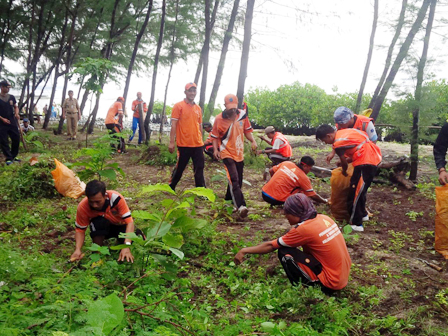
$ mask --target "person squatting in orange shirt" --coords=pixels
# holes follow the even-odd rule
[[[131,109],[134,113],[133,112],[132,130],[132,134],[129,138],[128,143],[130,143],[133,139],[135,135],[137,129],[137,127],[139,131],[138,140],[138,144],[142,144],[142,132],[144,131],[140,125],[140,112],[141,110],[143,114],[142,116],[142,120],[144,121],[146,114],[147,110],[147,106],[146,104],[142,99],[142,93],[138,91],[137,95],[137,99],[132,102],[132,106]]]
[[[269,126],[265,129],[265,133],[269,139],[267,139],[263,136],[259,136],[260,139],[268,143],[272,147],[268,147],[262,150],[258,150],[257,153],[258,155],[263,154],[267,154],[270,159],[275,166],[285,161],[289,161],[292,155],[292,149],[288,141],[284,135],[280,132],[276,132],[274,126]]]
[[[299,283],[310,286],[320,286],[323,292],[330,294],[336,290],[342,289],[347,285],[351,266],[351,260],[343,237],[337,225],[330,217],[317,213],[311,200],[303,194],[299,193],[288,197],[284,205],[284,212],[289,224],[295,226],[287,233],[278,239],[262,243],[256,246],[242,248],[235,256],[234,260],[237,265],[242,263],[246,254],[266,254],[278,250],[278,257],[290,281],[293,286]],[[303,251],[296,248],[301,246]]]
[[[109,134],[113,134],[120,133],[123,128],[123,111],[124,97],[118,97],[116,103],[115,101],[109,109],[105,119],[105,127],[109,130]],[[117,138],[118,145],[117,150],[118,153],[125,153],[125,140],[121,137],[113,136]],[[116,145],[111,145],[114,147]]]
[[[140,230],[136,229],[131,214],[130,210],[123,196],[114,190],[106,190],[106,186],[103,181],[93,180],[86,184],[85,192],[86,196],[78,205],[75,225],[76,229],[75,235],[76,247],[74,252],[71,256],[71,261],[79,260],[83,257],[82,250],[85,238],[86,229],[90,226],[90,234],[93,243],[103,246],[105,239],[113,238],[117,238],[119,244],[131,245],[132,241],[129,239],[118,238],[120,233],[127,233],[134,232],[143,236]],[[128,261],[133,262],[134,258],[129,248],[125,248],[120,251],[118,261]]]
[[[193,162],[195,185],[197,187],[205,187],[204,171],[204,159],[203,148],[204,144],[202,138],[201,126],[202,122],[202,115],[201,108],[194,102],[197,92],[197,87],[195,83],[187,83],[184,91],[186,98],[182,101],[175,104],[172,110],[171,121],[171,127],[169,149],[170,153],[174,152],[176,140],[178,151],[178,160],[175,168],[172,173],[171,181],[169,185],[174,191],[186,167],[191,158]]]
[[[302,193],[319,203],[328,203],[328,200],[323,198],[314,191],[310,180],[307,175],[311,170],[315,163],[313,159],[308,156],[303,156],[298,165],[290,161],[283,162],[273,167],[269,171],[272,177],[262,188],[262,196],[263,200],[272,205],[283,205],[288,197],[296,193]]]
[[[332,144],[336,153],[340,158],[343,176],[347,176],[348,161],[352,162],[354,169],[353,174],[350,180],[350,190],[347,202],[347,208],[350,215],[351,213],[350,222],[353,230],[363,232],[364,228],[362,224],[363,220],[368,214],[366,210],[366,194],[376,174],[377,168],[382,159],[381,152],[378,146],[370,140],[367,134],[363,131],[351,128],[336,131],[331,125],[320,125],[316,131],[316,139],[320,140],[328,144]]]
[[[225,95],[225,110],[216,117],[214,123],[211,135],[213,139],[214,155],[217,160],[222,159],[226,169],[229,182],[225,199],[232,200],[241,217],[247,217],[248,211],[243,194],[241,190],[243,181],[244,155],[244,136],[251,142],[252,150],[256,151],[257,145],[252,135],[253,129],[245,111],[238,109],[238,98],[232,94]]]

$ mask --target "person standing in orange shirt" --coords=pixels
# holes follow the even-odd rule
[[[241,217],[247,217],[248,211],[243,194],[241,190],[243,179],[244,157],[244,136],[251,142],[253,152],[258,147],[252,135],[253,129],[245,111],[238,109],[238,98],[232,94],[228,94],[225,98],[225,110],[216,117],[211,135],[213,139],[214,155],[216,159],[222,159],[226,169],[229,183],[225,199],[232,200]]]
[[[308,197],[300,193],[290,196],[286,201],[284,207],[285,216],[290,225],[295,225],[292,229],[280,238],[262,243],[256,246],[243,248],[236,254],[234,260],[237,265],[242,263],[246,254],[266,254],[278,250],[278,257],[292,285],[301,284],[307,286],[320,286],[323,292],[330,294],[337,290],[341,290],[347,285],[351,266],[351,260],[342,234],[336,223],[329,217],[318,213]],[[296,248],[302,246],[303,251]]]
[[[142,144],[142,131],[145,131],[139,126],[140,122],[140,111],[144,112],[143,113],[143,121],[145,118],[147,110],[147,106],[146,104],[142,99],[142,93],[138,91],[137,95],[137,99],[132,102],[132,106],[133,116],[132,129],[133,133],[132,134],[129,138],[128,143],[129,143],[133,140],[137,127],[139,130],[138,144]]]
[[[124,97],[118,97],[117,100],[109,109],[105,119],[105,125],[111,135],[112,134],[121,133],[123,126],[123,111]],[[118,153],[125,153],[125,142],[123,138],[119,137],[119,142],[117,150]]]
[[[351,226],[354,231],[362,232],[364,229],[362,222],[369,219],[366,209],[366,194],[376,174],[377,168],[382,159],[381,151],[377,145],[371,141],[366,133],[357,129],[349,128],[336,131],[331,125],[320,125],[316,131],[316,139],[320,140],[328,144],[332,144],[336,154],[339,156],[343,175],[347,177],[347,172],[348,162],[352,162],[354,169],[352,177],[350,179],[350,190],[347,202],[347,208],[350,215],[351,213],[350,222]]]
[[[171,127],[169,149],[170,153],[174,153],[176,141],[178,152],[178,160],[171,178],[170,186],[174,191],[176,186],[180,180],[185,169],[191,158],[193,162],[195,185],[197,187],[205,187],[204,171],[204,161],[203,148],[204,144],[202,138],[201,126],[202,122],[202,112],[200,107],[194,102],[197,92],[197,87],[195,83],[187,83],[184,91],[186,98],[182,101],[175,104],[172,110],[171,121]]]

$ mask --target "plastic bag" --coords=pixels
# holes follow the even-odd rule
[[[350,189],[350,180],[354,169],[352,165],[353,164],[349,164],[347,170],[347,177],[342,174],[342,168],[340,167],[332,170],[332,175],[330,181],[331,187],[330,208],[332,216],[337,220],[341,222],[345,220],[347,223],[350,219],[350,215],[347,209],[347,201]]]
[[[72,170],[67,167],[56,159],[55,158],[56,169],[51,172],[54,179],[55,187],[59,193],[65,196],[77,199],[84,194],[86,184],[79,179]]]
[[[446,186],[435,187],[436,197],[436,206],[435,229],[435,247],[436,251],[443,255],[444,259],[448,259],[448,185],[444,185]]]

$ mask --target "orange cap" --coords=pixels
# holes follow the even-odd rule
[[[188,91],[191,87],[195,87],[196,89],[197,85],[195,83],[191,82],[189,83],[187,83],[185,87],[185,91]]]
[[[228,94],[227,96],[226,94],[224,101],[225,99],[225,106],[227,109],[231,109],[239,107],[238,106],[238,100],[237,96],[236,96],[232,94]]]

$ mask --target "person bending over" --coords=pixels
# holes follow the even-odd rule
[[[76,245],[74,253],[70,256],[72,261],[79,260],[83,257],[82,250],[84,243],[86,230],[90,225],[90,234],[92,242],[101,246],[104,245],[104,240],[115,237],[120,244],[125,244],[130,246],[132,242],[128,239],[119,238],[119,233],[126,233],[135,232],[141,234],[140,230],[136,231],[130,210],[123,196],[114,190],[106,190],[106,186],[103,181],[93,180],[86,184],[85,192],[86,196],[78,205],[75,225],[76,229],[75,236]],[[125,248],[120,251],[118,261],[124,261],[133,262],[134,258],[129,248]]]
[[[246,254],[265,254],[278,250],[278,257],[292,285],[300,284],[308,286],[320,286],[325,293],[330,294],[334,291],[342,289],[347,285],[351,266],[351,260],[343,237],[337,225],[330,217],[317,213],[310,199],[306,196],[300,193],[288,197],[284,205],[284,214],[290,225],[294,226],[290,231],[280,238],[251,247],[242,248],[235,256],[234,260],[237,265],[242,263]],[[302,247],[302,251],[296,247]]]
[[[298,166],[290,161],[286,161],[279,164],[270,169],[271,179],[262,187],[262,196],[263,200],[272,205],[282,205],[290,195],[300,192],[304,194],[319,203],[328,203],[328,200],[323,198],[315,192],[307,175],[315,163],[313,159],[308,156],[303,156]]]
[[[284,135],[280,132],[276,132],[274,126],[269,126],[265,129],[265,133],[269,139],[266,139],[263,135],[258,137],[273,147],[268,147],[262,150],[258,150],[257,153],[258,155],[262,154],[266,154],[275,166],[285,161],[289,161],[292,155],[292,149],[288,141]]]
[[[378,139],[374,124],[374,119],[361,115],[354,114],[349,108],[343,106],[336,109],[334,113],[334,119],[337,129],[340,130],[350,128],[358,129],[366,133],[371,141],[375,143]],[[329,164],[336,154],[333,149],[332,152],[328,155],[326,159]]]
[[[364,228],[362,224],[363,220],[368,220],[368,214],[366,210],[366,194],[376,174],[377,168],[382,159],[380,148],[370,140],[365,132],[355,129],[345,129],[336,131],[331,125],[320,125],[316,131],[316,139],[320,140],[328,144],[332,144],[336,153],[340,158],[343,176],[347,176],[348,160],[352,162],[354,169],[353,174],[350,180],[350,189],[347,202],[347,208],[350,215],[350,223],[353,230],[363,232]]]

